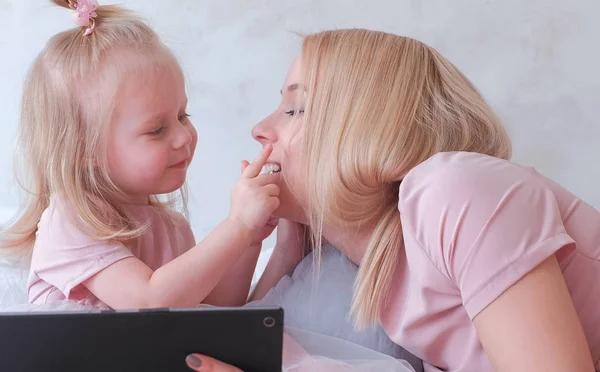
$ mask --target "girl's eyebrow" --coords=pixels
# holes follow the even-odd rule
[[[155,112],[151,114],[147,119],[143,120],[143,124],[146,125],[150,124],[154,124],[163,120],[164,120],[164,118],[168,117],[169,113],[167,112]],[[184,100],[185,105],[181,107],[186,108],[188,104],[188,99],[186,98],[185,102]]]

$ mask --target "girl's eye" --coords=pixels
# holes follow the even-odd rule
[[[158,135],[164,132],[165,128],[165,126],[162,126],[148,133],[151,135]]]
[[[191,115],[190,116],[187,112],[183,114],[178,117],[178,119],[181,123],[182,122],[188,119]]]
[[[301,109],[297,111],[295,110],[290,110],[285,112],[286,115],[294,117],[296,114],[302,114],[304,113],[304,109]]]

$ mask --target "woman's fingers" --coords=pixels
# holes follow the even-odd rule
[[[188,367],[195,371],[208,372],[242,372],[240,369],[222,362],[209,357],[197,354],[190,354],[186,359],[186,363]]]

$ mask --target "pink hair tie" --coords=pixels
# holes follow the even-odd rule
[[[73,11],[73,19],[75,24],[81,27],[87,27],[84,33],[85,37],[86,36],[90,35],[93,31],[95,27],[95,18],[97,17],[97,13],[95,12],[99,6],[98,2],[95,0],[78,0],[73,3],[70,0],[69,2]]]

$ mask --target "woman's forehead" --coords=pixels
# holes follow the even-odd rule
[[[300,82],[301,74],[301,64],[300,55],[298,55],[295,59],[291,65],[286,78],[285,83],[284,89],[287,89],[287,87],[293,84],[297,84]]]

